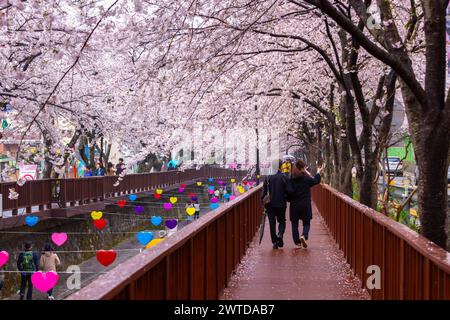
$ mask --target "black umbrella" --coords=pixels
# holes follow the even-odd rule
[[[265,226],[266,216],[267,216],[266,209],[264,209],[262,216],[261,222],[259,230],[259,244],[261,244],[262,239],[264,235],[264,230]]]

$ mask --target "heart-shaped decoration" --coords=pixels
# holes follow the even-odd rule
[[[226,199],[230,199],[230,193],[229,195],[228,193],[224,195],[225,200]]]
[[[196,211],[194,207],[190,207],[186,208],[186,211],[188,215],[192,216],[195,212]]]
[[[179,193],[182,193],[186,190],[184,188],[180,188],[178,189]]]
[[[158,238],[156,239],[154,239],[149,242],[146,246],[146,249],[149,249],[159,243],[165,239]]]
[[[181,186],[180,187],[184,189],[185,189],[187,185],[183,183],[179,185]]]
[[[237,190],[238,188],[238,190],[241,194],[245,192],[245,190],[242,186],[238,186]]]
[[[101,219],[103,215],[101,211],[92,211],[91,214],[91,216],[93,220],[97,220]]]
[[[163,206],[166,211],[168,211],[172,209],[173,205],[170,203],[164,203]]]
[[[128,197],[130,201],[135,201],[137,198],[137,196],[133,194],[132,195],[128,195],[130,196]]]
[[[4,265],[5,265],[9,258],[9,256],[8,252],[4,251],[0,251],[0,268]]]
[[[156,194],[157,194],[161,195],[163,192],[163,190],[161,189],[156,189]]]
[[[208,190],[208,192],[210,195],[214,194],[214,190]]]
[[[229,198],[231,200],[233,200],[237,197],[234,195],[230,195]]]
[[[211,203],[210,206],[210,208],[214,210],[218,208],[219,206],[219,204],[217,203]]]
[[[253,181],[249,181],[248,183],[251,188],[254,184],[254,182]]]
[[[230,179],[231,183],[235,183],[235,179]]]
[[[152,232],[150,231],[142,231],[137,234],[137,239],[141,244],[145,246],[146,245],[151,241],[153,240],[154,236]]]
[[[135,206],[134,209],[135,213],[138,214],[142,214],[144,211],[144,207],[142,206]]]
[[[25,223],[29,226],[31,227],[37,224],[39,220],[40,219],[36,216],[27,216],[25,219]]]
[[[211,198],[210,202],[211,200],[211,203],[218,203],[219,199],[216,197],[212,197],[214,198]]]
[[[115,251],[113,250],[100,250],[96,252],[96,257],[100,264],[101,263],[105,267],[111,264],[115,261],[117,255]]]
[[[214,186],[210,185],[212,186],[209,186],[209,190],[214,190]]]
[[[53,288],[57,283],[59,279],[59,275],[55,272],[54,271],[44,272],[39,271],[34,273],[33,273],[31,277],[31,281],[34,287],[38,289],[40,291],[45,293],[46,292]]]
[[[200,180],[198,183],[197,181],[197,186],[202,186],[202,182]]]
[[[52,241],[58,246],[62,246],[67,240],[68,238],[67,234],[63,232],[64,233],[53,233],[51,237]]]
[[[156,199],[160,199],[161,198],[161,194],[159,194],[155,193],[154,196]]]
[[[244,181],[242,182],[244,186],[247,185],[247,181]]]
[[[191,198],[194,196],[196,196],[196,194],[191,192],[192,193],[190,193],[187,195]]]
[[[98,220],[94,220],[93,223],[95,227],[99,230],[102,230],[106,225],[106,220],[104,219],[100,219]]]
[[[177,197],[170,197],[169,200],[172,204],[175,204],[177,201]]]
[[[160,225],[162,221],[162,217],[158,216],[152,216],[150,220],[153,225],[156,226]]]
[[[213,178],[209,178],[208,180],[210,183],[214,181],[214,179]]]
[[[119,200],[117,203],[117,205],[121,208],[123,208],[126,204],[126,200]]]
[[[196,196],[192,196],[191,200],[195,202],[196,201],[198,200],[198,197]]]
[[[165,226],[170,229],[172,229],[176,227],[177,225],[177,220],[173,219],[168,219],[170,220],[165,220]]]
[[[221,185],[224,183],[222,182],[224,181],[220,180],[217,182]]]

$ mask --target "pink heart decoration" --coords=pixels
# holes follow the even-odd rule
[[[209,195],[210,194],[214,194],[214,190],[208,190]]]
[[[163,206],[166,211],[167,211],[171,210],[173,206],[172,203],[164,203]]]
[[[236,196],[235,195],[231,195],[230,198],[230,200],[232,200],[236,198]]]
[[[179,193],[182,193],[186,190],[184,188],[180,188],[178,189]]]
[[[224,181],[220,180],[219,179],[218,184],[222,185],[224,183],[222,182]]]
[[[57,284],[59,277],[57,273],[52,271],[48,272],[44,272],[38,271],[39,272],[35,272],[31,277],[31,280],[34,287],[35,287],[40,291],[45,293],[51,289]]]
[[[251,188],[254,184],[254,182],[253,181],[249,181],[248,183]]]
[[[60,246],[64,244],[67,241],[68,237],[66,233],[53,233],[51,237],[52,241],[58,246]]]
[[[1,267],[8,261],[9,257],[9,256],[8,252],[4,251],[0,251],[0,267]]]
[[[210,203],[216,203],[220,200],[218,198],[214,197],[213,198],[212,197],[210,201],[212,202]]]

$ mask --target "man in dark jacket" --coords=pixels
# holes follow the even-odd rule
[[[266,178],[264,182],[261,197],[262,200],[269,191],[270,201],[266,206],[267,214],[269,220],[271,239],[273,244],[273,248],[277,249],[284,246],[283,237],[286,226],[286,219],[285,215],[287,203],[287,178],[283,173],[281,168],[283,164],[281,160],[276,160],[277,166],[277,173]],[[278,220],[278,235],[276,232],[276,223]]]
[[[119,162],[116,166],[116,175],[119,175],[124,171],[125,167],[124,161],[123,158],[119,158]]]
[[[39,258],[37,253],[32,251],[32,242],[26,242],[24,246],[24,251],[20,253],[17,262],[17,266],[19,271],[21,271],[20,301],[24,299],[25,289],[28,285],[27,300],[32,300],[32,295],[33,287],[31,277],[34,272],[39,270]]]

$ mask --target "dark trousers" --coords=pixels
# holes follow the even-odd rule
[[[274,243],[278,242],[278,239],[283,237],[285,231],[286,225],[286,219],[285,215],[286,211],[286,207],[280,208],[274,208],[268,207],[267,210],[267,214],[269,221],[270,231],[272,243]],[[277,221],[279,225],[278,228],[278,235],[276,232],[276,223]]]
[[[20,300],[23,300],[25,293],[25,289],[28,285],[27,296],[27,300],[32,300],[32,295],[33,287],[31,279],[31,273],[27,273],[25,274],[21,274],[20,296]]]
[[[199,217],[200,211],[196,211],[194,215],[194,220],[199,219]]]
[[[53,288],[52,288],[47,292],[48,296],[52,296],[53,294]]]
[[[297,219],[291,221],[292,227],[292,231],[294,243],[296,243],[296,244],[300,242],[299,229],[299,219]],[[302,235],[304,236],[307,241],[308,239],[308,238],[310,227],[310,220],[302,220],[303,226],[303,231]]]

